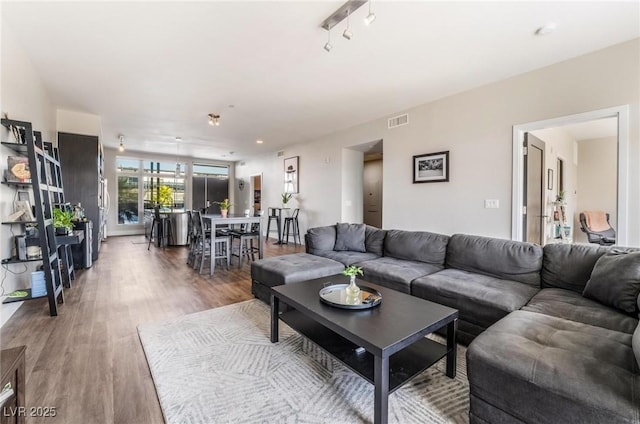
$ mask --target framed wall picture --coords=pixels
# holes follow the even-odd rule
[[[413,183],[444,182],[449,182],[449,151],[444,151],[442,152],[432,153],[413,156]]]
[[[284,161],[284,193],[299,193],[299,172],[298,168],[299,164],[299,156],[287,158]]]

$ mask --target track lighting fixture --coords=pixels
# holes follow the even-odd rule
[[[208,114],[209,121],[209,125],[214,126],[219,126],[220,124],[219,119],[220,121],[220,115],[212,114]]]
[[[119,137],[120,143],[118,148],[119,152],[124,152],[125,148],[123,142],[124,144],[124,137],[123,135],[119,135]]]
[[[369,12],[365,19],[364,18],[364,23],[367,25],[369,25],[375,21],[376,17],[375,12],[374,14],[371,10],[371,0],[369,0]]]
[[[347,24],[346,28],[343,33],[343,37],[348,40],[351,40],[353,33],[350,31],[349,26],[349,16],[350,12],[351,11],[347,10],[347,16],[346,21],[347,19]]]
[[[333,48],[330,41],[330,30],[345,19],[347,19],[346,28],[341,35],[346,39],[351,40],[353,36],[353,33],[350,28],[350,24],[349,20],[350,16],[355,11],[366,3],[369,3],[368,15],[364,19],[366,25],[371,24],[376,19],[376,15],[371,11],[371,0],[349,0],[322,22],[321,27],[328,31],[328,42],[324,45],[324,49],[328,52]]]

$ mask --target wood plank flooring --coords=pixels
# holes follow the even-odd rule
[[[26,407],[56,407],[56,417],[27,417],[27,423],[116,423],[155,424],[164,422],[148,367],[136,330],[137,325],[196,312],[253,298],[250,289],[250,265],[246,263],[240,269],[234,259],[230,270],[217,266],[215,276],[199,275],[186,264],[187,248],[152,248],[149,252],[143,236],[110,237],[102,246],[99,260],[89,269],[78,272],[72,288],[65,290],[65,304],[59,306],[59,317],[49,317],[46,299],[26,302],[3,327],[0,333],[0,344],[3,349],[26,344]],[[266,245],[265,257],[305,251],[303,247],[274,245],[271,239]]]

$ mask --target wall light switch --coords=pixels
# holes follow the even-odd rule
[[[487,208],[491,208],[495,209],[499,208],[499,200],[497,199],[486,199],[484,203],[484,207]]]

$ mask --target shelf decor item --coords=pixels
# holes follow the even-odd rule
[[[7,177],[7,182],[14,182],[31,183],[31,174],[27,157],[19,156],[8,156],[7,161],[8,168]]]
[[[53,212],[53,223],[56,230],[56,235],[65,235],[73,230],[73,223],[72,221],[73,217],[73,213],[70,211],[65,211],[54,207]]]

